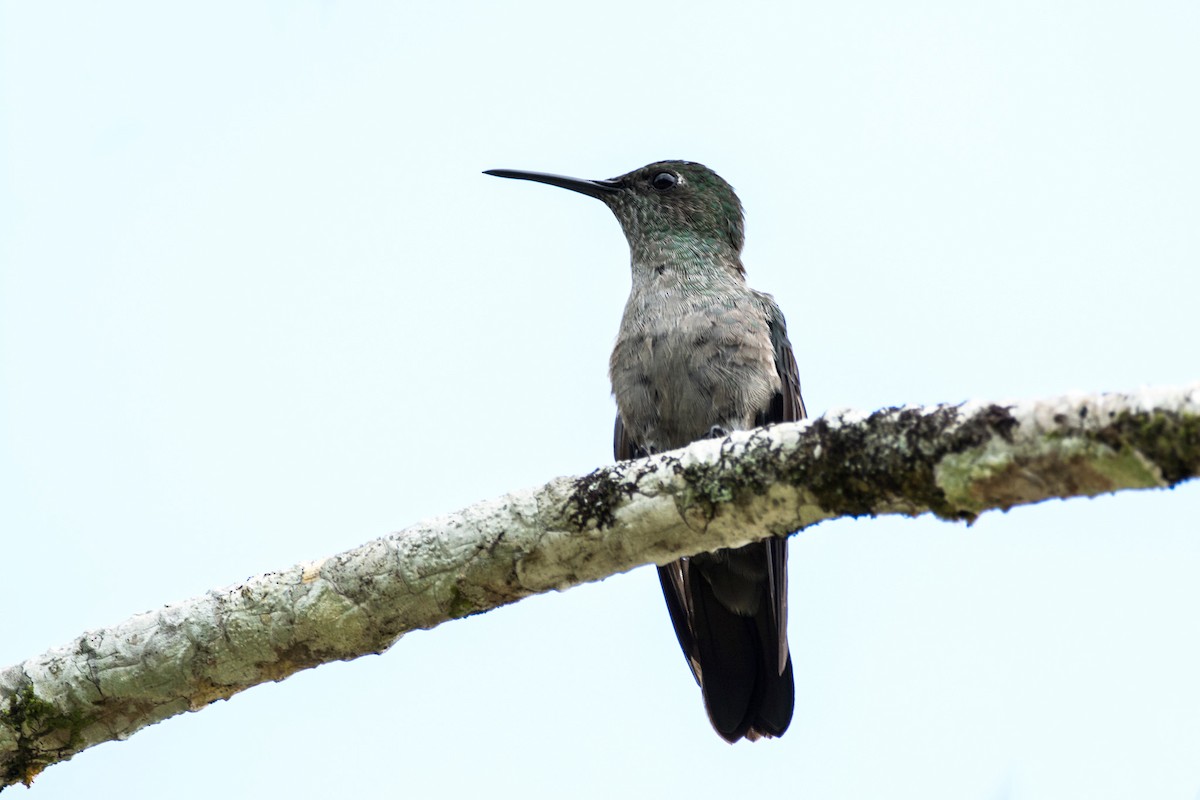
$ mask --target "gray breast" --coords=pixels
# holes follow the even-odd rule
[[[748,290],[719,294],[679,292],[677,287],[657,287],[634,293],[630,296],[610,364],[610,376],[619,411],[631,440],[650,452],[677,448],[708,435],[714,425],[729,430],[753,427],[755,415],[766,407],[779,386],[771,340],[764,310]]]

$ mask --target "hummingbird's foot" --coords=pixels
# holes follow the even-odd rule
[[[729,435],[729,432],[723,427],[719,425],[713,425],[709,430],[707,438],[716,439],[724,438]]]

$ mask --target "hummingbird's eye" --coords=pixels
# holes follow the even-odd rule
[[[660,172],[651,180],[651,184],[656,190],[663,191],[671,189],[678,183],[678,177],[670,172]]]

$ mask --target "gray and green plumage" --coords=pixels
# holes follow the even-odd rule
[[[743,243],[743,207],[729,184],[702,164],[663,160],[605,182],[520,171],[491,169],[487,174],[537,181],[577,191],[604,201],[621,223],[631,250],[632,286],[610,362],[610,377],[618,408],[614,446],[618,461],[678,448],[699,439],[725,436],[729,431],[805,418],[796,367],[781,311],[770,296],[747,287],[740,255]],[[701,690],[712,726],[728,741],[783,735],[791,719],[794,693],[791,662],[786,637],[787,607],[786,539],[770,540],[685,558],[659,568],[659,576],[677,637]]]

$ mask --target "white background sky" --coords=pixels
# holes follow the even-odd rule
[[[522,168],[605,178],[664,157],[704,161],[735,185],[748,211],[748,276],[786,311],[810,411],[1135,388],[1195,381],[1200,287],[1200,5],[1193,3],[927,3],[440,3],[0,3],[0,664],[15,663],[95,627],[272,569],[339,551],[438,513],[610,461],[612,414],[605,367],[628,285],[627,245],[600,203],[558,189],[483,177],[486,167]],[[1196,798],[1200,786],[1200,485],[1175,490],[1049,504],[985,516],[971,529],[930,519],[826,523],[792,539],[790,635],[798,679],[795,721],[783,740],[727,747],[710,729],[649,568],[406,637],[384,656],[319,668],[90,750],[39,777],[31,798],[332,796],[962,798]]]

